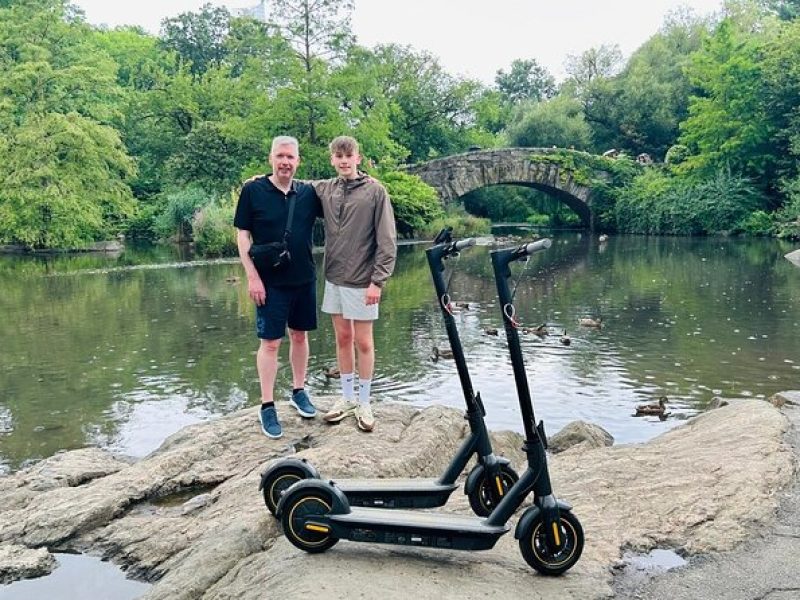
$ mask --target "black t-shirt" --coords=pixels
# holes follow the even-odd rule
[[[313,226],[316,218],[323,215],[320,201],[311,185],[294,181],[288,195],[284,193],[272,184],[267,175],[246,183],[242,188],[236,209],[234,220],[234,226],[241,230],[246,230],[250,232],[254,245],[282,241],[288,215],[289,199],[291,195],[295,195],[295,205],[290,237],[288,245],[292,260],[289,267],[269,276],[269,280],[263,283],[270,286],[296,286],[315,281],[315,267],[312,255],[312,238]]]

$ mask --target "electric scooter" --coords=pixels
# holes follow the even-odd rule
[[[491,549],[500,537],[510,530],[509,520],[530,494],[534,494],[534,502],[523,513],[516,526],[515,533],[523,557],[530,566],[544,575],[558,575],[572,567],[580,557],[584,543],[583,529],[566,501],[556,499],[552,490],[545,449],[546,440],[543,423],[536,424],[514,315],[513,296],[509,290],[510,264],[551,246],[551,240],[545,239],[516,248],[493,251],[491,257],[512,363],[524,427],[527,468],[488,517],[484,518],[438,512],[421,512],[352,507],[343,491],[333,482],[306,480],[295,483],[285,491],[278,504],[277,511],[285,536],[295,546],[309,553],[324,552],[342,539],[365,542],[466,550]]]
[[[479,393],[474,392],[452,310],[447,283],[443,275],[446,261],[475,244],[475,239],[452,241],[451,228],[446,228],[436,237],[433,246],[426,251],[428,262],[464,396],[466,407],[465,417],[469,424],[470,432],[439,479],[414,478],[398,479],[381,478],[361,479],[335,479],[336,488],[345,494],[350,506],[392,508],[429,508],[443,506],[457,486],[456,480],[475,454],[476,463],[467,477],[464,489],[473,510],[478,516],[488,516],[519,477],[506,458],[495,456],[484,420],[485,410]],[[274,516],[282,493],[296,482],[305,479],[320,479],[319,471],[304,459],[285,458],[276,462],[263,473],[260,484],[266,506]]]

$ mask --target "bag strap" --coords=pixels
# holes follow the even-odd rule
[[[283,241],[284,245],[288,245],[288,241],[291,234],[292,223],[295,205],[295,200],[297,195],[297,191],[295,189],[293,185],[289,199],[289,205],[288,212]]]

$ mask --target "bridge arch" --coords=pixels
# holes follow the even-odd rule
[[[592,180],[608,180],[608,173],[590,166],[594,161],[611,160],[578,151],[553,148],[503,148],[467,152],[416,164],[408,167],[408,172],[417,175],[436,190],[443,203],[448,204],[470,192],[484,187],[501,184],[515,184],[533,188],[549,194],[569,206],[580,218],[586,227],[595,230],[596,219],[592,209],[593,191]]]

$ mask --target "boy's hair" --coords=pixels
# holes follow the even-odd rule
[[[276,136],[272,141],[270,155],[273,155],[278,147],[282,145],[290,145],[294,146],[299,156],[299,144],[298,140],[294,137],[288,136]]]
[[[347,136],[337,136],[329,145],[330,154],[335,154],[339,153],[346,154],[355,154],[359,152],[359,144],[353,137]]]

